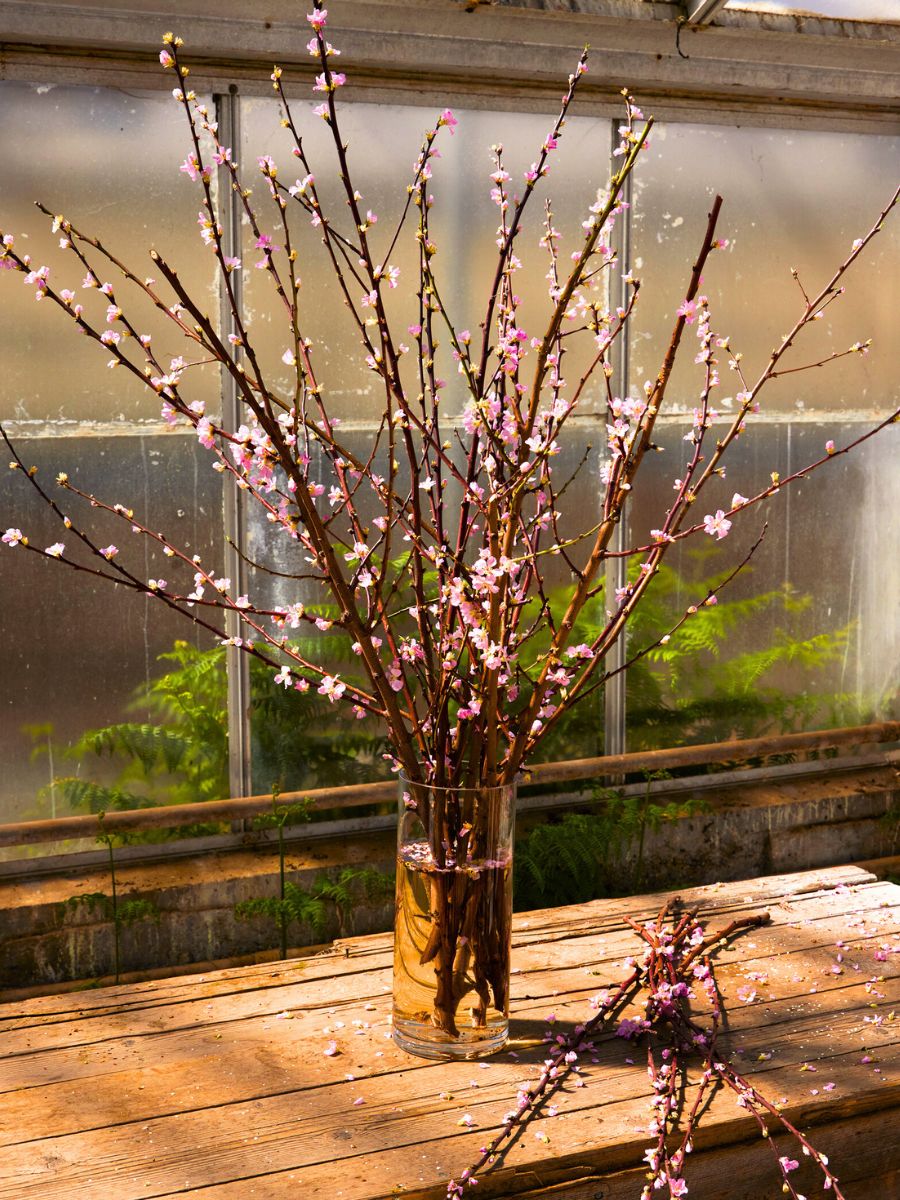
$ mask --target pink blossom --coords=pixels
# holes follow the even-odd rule
[[[100,554],[110,562],[119,552],[116,546],[112,544],[99,550]]]
[[[825,449],[827,454],[831,455],[835,453],[835,445],[833,440],[829,439],[825,444]]]
[[[159,61],[164,68],[171,68],[175,65],[175,61],[172,55],[166,48],[159,52]]]
[[[13,548],[20,543],[27,544],[27,540],[20,529],[14,528],[9,528],[2,536],[1,541]]]
[[[724,511],[720,509],[714,515],[708,514],[704,517],[703,525],[704,531],[710,535],[716,535],[719,541],[726,536],[731,528],[732,522],[726,519]]]
[[[185,159],[178,169],[188,175],[192,182],[197,180],[200,172],[199,163],[195,153],[191,152]]]
[[[329,79],[324,72],[317,76],[312,90],[320,92],[330,92],[343,85],[346,81],[346,75],[339,72],[332,73]]]
[[[566,651],[566,655],[571,658],[577,657],[584,659],[590,659],[594,657],[593,651],[589,645],[583,643],[574,647],[569,647]]]
[[[63,553],[65,548],[63,543],[59,542],[58,541],[45,549],[44,553],[51,557],[59,558]]]
[[[800,1165],[798,1161],[792,1159],[787,1156],[780,1156],[779,1162],[785,1175],[798,1169]]]
[[[339,681],[338,677],[327,675],[323,678],[321,686],[317,690],[320,695],[326,695],[329,699],[331,703],[335,703],[343,695],[346,690],[346,685]]]
[[[45,265],[38,269],[31,271],[25,276],[24,283],[27,285],[34,285],[36,289],[35,299],[41,299],[45,293],[50,273],[50,268]]]
[[[447,126],[452,134],[455,126],[459,123],[451,109],[447,108],[440,115],[437,122],[439,127],[443,126]]]
[[[692,324],[696,318],[697,312],[697,305],[695,301],[689,301],[685,300],[677,310],[677,315],[683,317],[688,324]]]
[[[212,449],[215,445],[214,436],[214,428],[209,418],[203,417],[197,424],[196,429],[198,440],[201,445],[208,449]]]
[[[669,1178],[668,1182],[670,1190],[670,1197],[682,1197],[688,1194],[688,1186],[682,1178]]]
[[[318,32],[326,25],[327,19],[327,9],[321,8],[317,8],[315,11],[307,15],[306,19],[313,29]]]

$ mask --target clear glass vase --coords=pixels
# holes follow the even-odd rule
[[[512,903],[512,856],[516,785],[462,788],[429,786],[401,779],[394,948],[393,1037],[405,1051],[427,1058],[476,1058],[496,1051],[507,1041]]]

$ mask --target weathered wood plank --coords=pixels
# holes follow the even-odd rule
[[[378,934],[338,941],[334,950],[322,954],[203,973],[202,977],[187,975],[95,990],[37,997],[0,1007],[0,1029],[7,1029],[6,1021],[32,1016],[69,1016],[93,1010],[141,1003],[157,998],[165,1004],[183,995],[196,995],[199,984],[205,992],[228,992],[280,986],[301,971],[305,978],[322,978],[341,968],[340,959],[346,955],[355,959],[370,953],[383,953],[390,945],[391,934]],[[705,912],[728,912],[729,906],[779,900],[807,894],[826,893],[841,885],[858,889],[877,882],[875,876],[853,864],[709,885],[684,890],[681,894],[686,904],[699,903]],[[608,922],[621,927],[622,912],[640,916],[655,912],[670,893],[659,892],[634,897],[599,900],[586,904],[520,914],[516,918],[516,931],[530,930],[532,936],[556,928],[577,927],[579,920],[588,920],[602,933]]]
[[[328,1086],[353,1073],[396,1097],[438,1103],[436,1076],[408,1070],[410,1061],[382,1038],[388,1027],[385,1013],[358,1041],[353,1030],[333,1030],[343,1049],[339,1058],[329,1061],[321,1052],[325,1041],[320,1021],[260,1022],[243,1031],[239,1067],[223,1034],[162,1036],[133,1054],[106,1050],[67,1056],[55,1069],[63,1077],[53,1081],[45,1076],[50,1064],[19,1074],[20,1084],[3,1098],[0,1146],[16,1144],[36,1129],[59,1135],[84,1131],[127,1120],[139,1121],[180,1112]],[[837,1053],[890,1042],[890,1036],[862,1025],[871,996],[860,983],[852,987],[835,987],[803,1005],[788,999],[737,1008],[730,1020],[730,1044],[739,1049],[738,1062],[773,1062],[779,1066],[817,1061]],[[513,1041],[517,1060],[499,1059],[482,1076],[486,1086],[479,1095],[498,1089],[501,1096],[512,1096],[523,1071],[533,1069],[544,1053],[541,1036],[547,1027],[539,1011],[525,1012],[516,1025],[534,1027],[534,1037]],[[643,1076],[625,1068],[634,1051],[615,1039],[603,1052],[610,1068],[644,1093]],[[556,1029],[568,1028],[587,1013],[584,1001],[559,1007]],[[881,1012],[900,1003],[900,977],[881,984]],[[86,1081],[90,1081],[91,1104],[84,1105]],[[457,1073],[466,1075],[466,1092],[474,1066]],[[887,1026],[896,1041],[900,1031]]]
[[[900,1200],[900,1146],[896,1132],[884,1137],[884,1124],[876,1113],[815,1129],[816,1145],[834,1162],[846,1163],[839,1179],[848,1200]],[[692,1155],[685,1172],[692,1194],[700,1200],[776,1200],[781,1194],[776,1156],[795,1151],[788,1138],[776,1138],[776,1152],[768,1153],[758,1139]],[[488,1197],[514,1194],[518,1200],[636,1200],[646,1179],[643,1168],[604,1174],[574,1167],[569,1181],[534,1188],[527,1185],[537,1182],[538,1172],[524,1169],[517,1173],[528,1190],[510,1192],[499,1178],[496,1186],[490,1173],[483,1176],[477,1193]],[[294,1200],[298,1194],[299,1172],[285,1172],[182,1193],[186,1200]],[[424,1189],[413,1185],[378,1196],[378,1200],[400,1196],[410,1200],[444,1200],[445,1190],[440,1184]],[[798,1185],[806,1184],[806,1195],[818,1195],[822,1184],[809,1164],[802,1162]],[[328,1184],[322,1188],[303,1184],[303,1200],[326,1200]],[[330,1195],[337,1200],[352,1200],[346,1190],[334,1181]]]
[[[0,1030],[59,1019],[82,1019],[93,1012],[113,1012],[175,1001],[181,996],[222,995],[281,987],[287,981],[298,978],[306,982],[366,969],[376,959],[390,955],[391,934],[380,934],[338,942],[336,950],[309,958],[208,973],[202,976],[109,988],[99,992],[69,993],[62,997],[43,997],[0,1008]],[[632,936],[622,917],[643,918],[658,911],[664,895],[597,902],[560,909],[522,914],[516,918],[514,938],[516,947],[620,932]],[[684,893],[685,904],[698,903],[706,919],[763,904],[766,894],[734,893],[733,889],[742,885],[727,885],[728,891],[719,892],[716,886]],[[834,898],[834,887],[799,889],[792,895],[773,891],[773,915],[790,910],[792,904],[817,898]],[[853,885],[850,901],[854,907],[875,907],[888,895],[876,880]]]
[[[622,974],[621,960],[638,946],[622,920],[625,904],[616,901],[523,915],[518,921],[512,1052],[484,1064],[414,1062],[389,1041],[389,961],[385,937],[356,939],[337,953],[309,961],[312,972],[246,968],[198,979],[119,988],[79,1010],[68,995],[54,1008],[43,998],[4,1014],[0,1064],[0,1200],[201,1196],[208,1200],[291,1197],[366,1200],[397,1194],[439,1200],[448,1176],[464,1167],[513,1103],[517,1086],[533,1077],[543,1056],[547,1011],[555,1010],[558,1030],[586,1018],[588,997]],[[900,1127],[900,1022],[890,1012],[900,1005],[900,955],[874,951],[898,944],[900,890],[851,869],[693,890],[708,923],[769,906],[773,922],[721,952],[718,973],[727,1004],[730,1048],[749,1075],[800,1122],[823,1125],[836,1154],[850,1154],[860,1190],[847,1190],[848,1200],[892,1196],[870,1186],[892,1187],[882,1128]],[[649,1112],[646,1077],[631,1046],[609,1035],[582,1066],[583,1088],[569,1084],[556,1100],[558,1116],[542,1116],[520,1137],[507,1162],[484,1179],[480,1195],[594,1197],[578,1180],[601,1180],[610,1200],[634,1196]],[[778,1175],[764,1171],[765,1152],[747,1115],[720,1096],[705,1121],[694,1159],[695,1180],[717,1187],[724,1171],[740,1171],[744,1193],[713,1191],[702,1200],[760,1200],[777,1191]],[[644,917],[658,909],[661,897],[629,899],[626,910]],[[338,1058],[321,1053],[331,1036],[339,1043]],[[476,1120],[470,1131],[456,1124],[466,1111]],[[841,1140],[844,1127],[862,1132]]]
[[[32,1039],[39,1037],[42,1048],[85,1045],[114,1039],[126,1032],[132,1038],[156,1034],[166,1029],[198,1027],[274,1014],[285,1009],[318,1011],[359,997],[374,1004],[390,991],[390,958],[386,951],[363,957],[363,962],[340,958],[334,964],[337,969],[328,977],[302,975],[296,982],[273,988],[218,992],[199,987],[172,1005],[151,1001],[104,1010],[76,1011],[69,1017],[14,1018],[5,1023],[4,1058],[27,1051]],[[869,885],[854,897],[857,917],[866,923],[866,928],[835,928],[835,908],[845,897],[808,895],[771,909],[772,926],[740,940],[718,955],[723,966],[753,956],[757,970],[767,970],[763,959],[777,957],[779,975],[809,975],[820,966],[823,974],[835,963],[822,948],[833,947],[841,932],[851,958],[858,953],[861,968],[877,975],[879,965],[872,957],[879,927],[896,928],[899,910],[889,902],[898,896],[890,884]],[[639,946],[634,936],[617,918],[618,929],[613,933],[575,936],[554,941],[550,957],[543,942],[516,943],[514,989],[529,995],[548,995],[573,989],[595,988],[624,974],[621,962]],[[811,960],[801,968],[789,960],[794,947]],[[557,974],[567,966],[575,974],[564,985]]]
[[[367,1071],[374,1073],[402,1068],[410,1061],[388,1041],[390,998],[382,992],[373,1001],[354,993],[325,1008],[291,1010],[289,1021],[269,1012],[232,1021],[227,1011],[217,1020],[211,1010],[207,1021],[188,1027],[166,1029],[149,1035],[99,1040],[92,1043],[51,1048],[42,1046],[0,1059],[0,1094],[70,1081],[100,1080],[126,1068],[136,1071],[165,1061],[172,1066],[210,1054],[215,1077],[224,1048],[237,1040],[254,1062],[258,1056],[269,1065],[274,1058],[290,1065],[291,1071],[307,1046],[322,1046],[333,1036],[344,1054],[354,1056],[348,1068],[343,1057],[329,1065],[323,1056],[307,1054],[306,1078],[309,1084],[341,1077],[345,1070],[357,1070],[357,1058],[368,1050]],[[718,975],[728,1004],[731,1031],[735,1034],[761,1025],[770,1039],[780,1038],[780,1025],[811,1015],[823,1021],[833,1012],[857,1012],[859,1020],[900,1001],[897,956],[892,956],[884,983],[870,984],[871,975],[834,976],[829,969],[816,976],[811,993],[807,975],[788,974],[783,987],[746,980],[766,963],[751,959],[720,968]],[[568,972],[549,979],[550,991],[538,988],[527,977],[514,984],[511,1051],[525,1058],[536,1044],[540,1051],[548,1013],[555,1010],[559,1028],[571,1027],[591,1014],[587,999],[603,981],[588,979],[580,972]],[[767,1002],[743,1003],[736,993],[740,986],[751,986]],[[297,1086],[295,1073],[284,1086]]]
[[[815,1146],[833,1162],[843,1162],[839,1183],[848,1200],[900,1200],[900,1129],[888,1130],[887,1137],[877,1115],[843,1120],[838,1127],[833,1125],[815,1130]],[[796,1157],[796,1145],[784,1135],[774,1138],[774,1152],[768,1153],[758,1139],[708,1152],[695,1153],[688,1161],[685,1177],[692,1195],[704,1200],[769,1200],[781,1195],[777,1157],[781,1155]],[[599,1175],[521,1193],[520,1200],[636,1200],[646,1179],[643,1168],[614,1174]],[[801,1169],[791,1177],[805,1195],[818,1195],[822,1190],[821,1176],[809,1161],[801,1161]],[[225,1194],[218,1187],[204,1194],[211,1200],[225,1200]],[[278,1196],[276,1190],[265,1195]]]
[[[513,1095],[471,1089],[464,1100],[478,1127],[462,1133],[454,1122],[459,1108],[433,1099],[410,1101],[354,1081],[329,1086],[326,1101],[320,1089],[209,1108],[68,1136],[54,1137],[7,1148],[0,1163],[0,1198],[88,1196],[99,1179],[103,1181],[103,1200],[134,1200],[139,1196],[161,1196],[276,1172],[295,1171],[304,1196],[325,1194],[325,1185],[335,1186],[335,1159],[341,1159],[346,1200],[388,1195],[396,1184],[421,1182],[431,1186],[463,1167],[499,1122]],[[548,1185],[564,1169],[576,1165],[603,1172],[633,1168],[640,1163],[649,1108],[646,1096],[636,1090],[640,1067],[629,1077],[620,1071],[612,1081],[599,1064],[596,1095],[590,1085],[567,1096],[558,1116],[536,1120],[514,1150],[509,1167],[495,1175],[512,1196],[523,1188],[523,1172],[531,1172]],[[841,1090],[811,1098],[808,1076],[789,1066],[765,1071],[768,1093],[786,1101],[784,1110],[803,1126],[900,1105],[900,1081],[875,1087],[855,1051],[830,1058],[828,1076]],[[746,1140],[756,1125],[727,1097],[717,1097],[704,1120],[702,1147]],[[900,1067],[900,1043],[880,1050],[881,1070]],[[446,1075],[444,1064],[415,1069]],[[351,1101],[362,1094],[366,1105],[354,1108]],[[535,1141],[534,1132],[545,1133],[550,1143]]]

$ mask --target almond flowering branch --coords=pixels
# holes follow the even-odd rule
[[[68,217],[41,206],[82,279],[82,301],[0,231],[0,262],[109,355],[109,365],[138,379],[158,397],[165,422],[192,430],[213,464],[263,516],[293,567],[298,595],[286,606],[235,591],[225,571],[200,562],[125,504],[104,500],[59,474],[66,497],[99,511],[171,562],[172,580],[142,577],[115,543],[104,546],[50,495],[2,432],[17,468],[81,547],[75,557],[62,540],[42,550],[20,528],[8,527],[1,540],[150,596],[271,666],[278,683],[291,691],[315,691],[388,728],[392,764],[411,784],[446,788],[496,788],[513,784],[555,725],[620,669],[604,666],[674,543],[692,537],[723,537],[759,503],[872,436],[876,429],[752,495],[692,520],[701,492],[723,473],[722,459],[758,407],[763,387],[788,370],[812,369],[868,346],[864,342],[803,367],[787,368],[782,360],[804,331],[842,293],[844,276],[899,201],[895,195],[817,295],[804,290],[800,314],[754,383],[727,337],[717,333],[701,281],[713,255],[728,243],[716,235],[722,201],[716,197],[658,373],[639,397],[616,395],[611,356],[639,305],[640,281],[626,274],[627,300],[612,306],[609,283],[620,270],[612,233],[625,208],[624,190],[653,128],[626,90],[614,173],[591,199],[567,256],[548,201],[538,248],[548,259],[545,318],[526,329],[519,291],[528,218],[553,162],[588,61],[583,53],[569,79],[560,110],[528,171],[514,184],[502,146],[492,148],[491,195],[499,213],[495,263],[476,334],[462,328],[447,304],[430,217],[439,144],[453,133],[458,119],[445,108],[424,135],[396,221],[387,231],[355,185],[337,97],[347,78],[332,65],[340,52],[326,40],[327,12],[317,1],[308,19],[319,119],[331,135],[344,211],[333,213],[276,66],[271,80],[301,176],[286,186],[271,155],[257,159],[263,197],[255,196],[209,110],[189,87],[180,38],[166,33],[160,64],[178,78],[173,97],[185,115],[190,142],[181,171],[199,194],[199,236],[216,265],[231,332],[223,332],[162,253],[150,252],[157,281],[132,268]],[[322,349],[310,335],[313,298],[303,292],[297,221],[315,230],[382,406],[367,447],[355,448],[329,403]],[[421,954],[434,964],[445,997],[434,1023],[452,1035],[466,969],[501,986],[509,904],[483,900],[487,883],[450,887],[449,876],[434,893],[434,930]],[[624,524],[677,360],[692,329],[700,378],[688,464],[649,544],[613,547],[613,533]],[[444,872],[471,864],[487,843],[490,804],[465,817],[460,805],[420,801],[424,869]],[[607,448],[592,514],[581,523],[564,509],[573,476],[560,480],[554,460],[577,435],[576,417],[589,399],[606,407]],[[268,369],[239,296],[236,275],[255,268],[269,288],[283,328],[282,372]],[[231,428],[191,392],[200,365],[216,364],[238,397],[242,418]],[[359,666],[343,674],[290,639],[298,628],[345,638]],[[635,579],[606,600],[601,626],[582,641],[587,607],[604,594],[607,563],[621,555],[640,564]],[[185,342],[190,354],[164,355],[120,292],[126,285]],[[742,381],[738,412],[710,449],[722,358]],[[236,197],[257,258],[252,268],[229,250],[222,213],[231,193]],[[498,912],[490,970],[478,962],[478,929],[487,910]],[[697,612],[691,605],[665,631],[629,655],[632,663],[677,633]],[[418,269],[407,286],[392,259],[405,238],[413,243]],[[391,294],[400,289],[414,308],[413,322],[399,330]],[[224,636],[223,613],[236,615],[241,633]],[[751,558],[758,539],[724,582],[734,578]],[[442,376],[455,373],[458,401]]]

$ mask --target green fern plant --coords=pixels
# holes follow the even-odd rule
[[[218,799],[229,796],[227,685],[224,647],[201,650],[183,641],[176,641],[172,649],[159,657],[169,668],[136,694],[128,709],[141,712],[145,719],[120,722],[83,733],[74,744],[62,750],[54,746],[49,726],[30,727],[35,754],[49,754],[54,763],[66,758],[77,763],[79,771],[55,776],[50,787],[55,806],[73,811],[117,811]],[[360,732],[355,723],[319,696],[285,691],[274,684],[270,668],[255,663],[251,673],[255,773],[268,790],[279,791],[355,782],[381,773],[384,739],[378,731]],[[227,830],[223,823],[205,822],[177,828],[173,836],[199,836]],[[147,831],[121,840],[152,841],[172,838],[173,831]],[[320,639],[318,653],[328,653],[327,639]]]
[[[121,929],[149,919],[159,921],[160,913],[156,904],[145,897],[131,896],[123,900],[119,895],[114,849],[118,836],[102,831],[96,841],[107,848],[111,894],[100,892],[83,893],[68,898],[61,906],[63,917],[67,911],[83,907],[97,910],[103,918],[111,923],[113,934],[114,962],[114,983],[119,984],[121,971]],[[102,829],[105,811],[100,811],[97,817]]]
[[[865,717],[859,702],[832,692],[828,686],[828,669],[844,657],[854,629],[852,622],[829,631],[808,632],[812,597],[800,595],[787,584],[745,597],[723,599],[711,606],[702,603],[709,590],[715,590],[722,575],[709,572],[715,546],[687,554],[683,571],[664,565],[629,631],[629,655],[653,641],[689,603],[698,605],[697,613],[671,639],[634,664],[627,676],[627,704],[629,716],[629,748],[637,750],[667,744],[715,742],[802,729],[837,719],[854,724]],[[741,629],[755,631],[757,645],[748,644],[736,653],[731,649]]]
[[[359,904],[383,902],[394,890],[394,876],[369,867],[346,867],[336,875],[324,872],[317,874],[308,887],[282,879],[279,896],[255,897],[238,903],[235,907],[235,915],[242,921],[264,916],[275,923],[279,933],[282,959],[287,956],[287,930],[292,924],[307,925],[319,936],[325,933],[333,916],[337,916],[339,933],[342,937],[347,930],[351,913]]]
[[[159,660],[172,666],[135,695],[128,709],[147,714],[147,719],[122,722],[86,732],[59,755],[79,763],[80,772],[54,778],[53,787],[72,811],[104,812],[217,799],[228,795],[228,765],[225,662],[224,649],[202,650],[178,640],[171,650],[161,655]],[[86,774],[89,763],[108,763],[105,781]],[[202,824],[181,832],[202,833],[217,832],[219,824]],[[146,833],[139,840],[153,840]]]
[[[514,891],[518,911],[578,903],[603,897],[633,894],[645,885],[645,835],[659,830],[664,824],[703,811],[704,801],[692,798],[680,803],[654,803],[651,788],[652,781],[669,776],[667,772],[647,773],[644,794],[628,795],[616,789],[594,787],[592,812],[569,812],[534,828],[517,840],[514,858]],[[654,888],[678,886],[678,879],[654,880]]]

